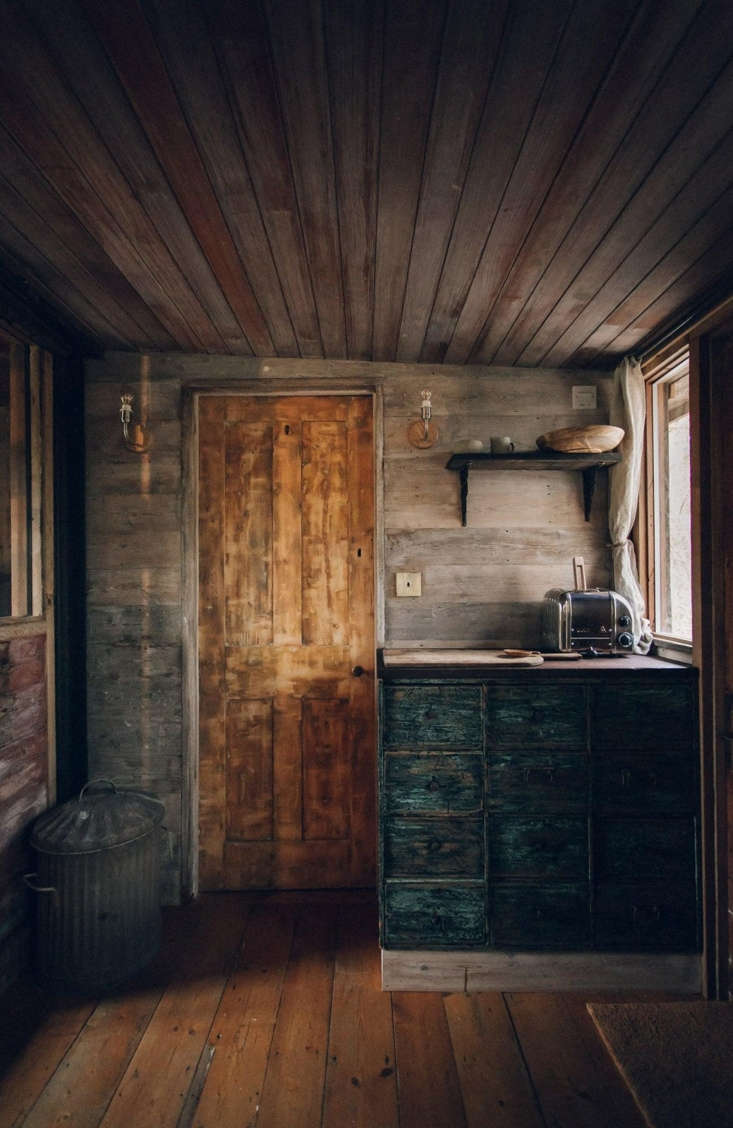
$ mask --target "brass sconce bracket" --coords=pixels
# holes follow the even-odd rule
[[[122,428],[123,443],[127,449],[136,453],[143,453],[150,448],[152,440],[148,427],[142,423],[132,423],[134,396],[128,392],[121,395],[120,416]]]

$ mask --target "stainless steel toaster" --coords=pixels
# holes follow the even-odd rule
[[[591,648],[599,652],[630,651],[634,644],[632,611],[627,601],[614,591],[598,589],[584,590],[571,590],[551,589],[544,597],[541,632],[542,636],[542,648],[549,651],[585,650]]]

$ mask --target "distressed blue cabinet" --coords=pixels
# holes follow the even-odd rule
[[[380,798],[381,934],[384,947],[413,949],[490,948],[537,950],[695,951],[699,941],[699,797],[696,740],[696,696],[692,673],[650,664],[651,675],[595,668],[584,662],[582,670],[502,670],[500,675],[479,671],[391,670],[383,677],[380,700]]]

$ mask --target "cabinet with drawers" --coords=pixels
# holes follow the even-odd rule
[[[380,686],[380,799],[381,935],[384,948],[653,951],[693,952],[699,945],[698,773],[694,674],[674,668],[673,676],[656,662],[652,676],[612,670],[501,670],[499,674],[402,670],[386,671]]]

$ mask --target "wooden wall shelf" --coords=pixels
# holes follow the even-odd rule
[[[467,503],[469,484],[470,470],[490,471],[505,470],[574,470],[582,472],[583,478],[584,512],[586,521],[590,519],[597,469],[614,465],[621,461],[622,455],[617,452],[586,454],[565,454],[539,450],[527,452],[501,454],[481,453],[453,453],[445,467],[459,472],[461,483],[461,512],[462,526],[466,526]]]

